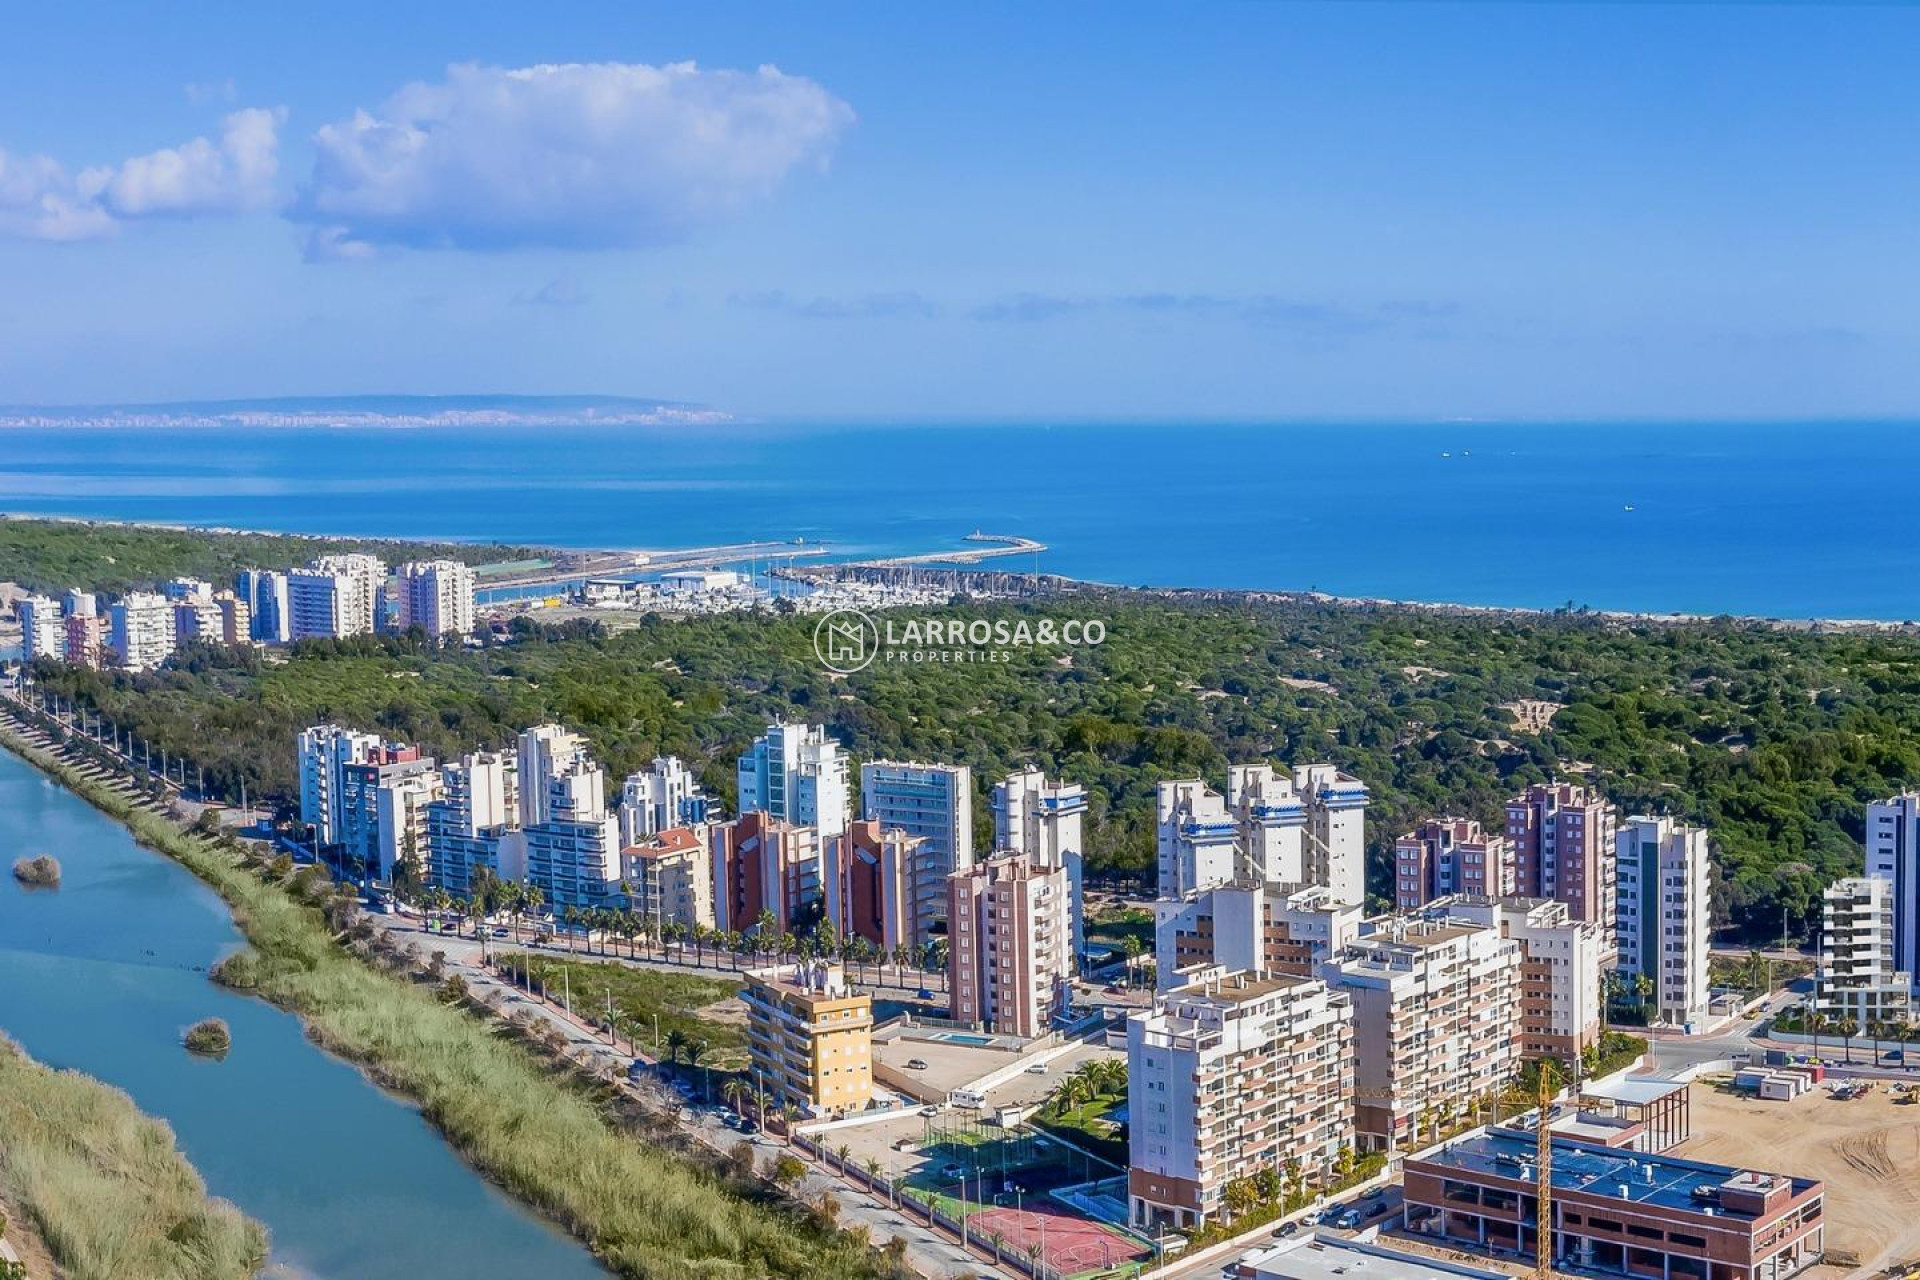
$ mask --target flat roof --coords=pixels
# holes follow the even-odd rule
[[[1700,1215],[1710,1206],[1718,1218],[1751,1221],[1758,1215],[1737,1213],[1715,1202],[1696,1199],[1692,1192],[1701,1187],[1717,1188],[1748,1171],[1660,1154],[1611,1149],[1567,1138],[1554,1137],[1552,1183],[1557,1192],[1568,1191]],[[1469,1135],[1409,1164],[1457,1170],[1525,1182],[1535,1181],[1536,1135],[1531,1132],[1503,1129],[1488,1129]],[[1819,1185],[1814,1179],[1787,1178],[1796,1196]]]
[[[1225,1003],[1238,1003],[1252,1000],[1286,989],[1314,984],[1315,980],[1291,975],[1275,974],[1256,976],[1242,970],[1219,978],[1190,982],[1167,993],[1166,999],[1179,998],[1189,1000],[1205,998]]]
[[[1660,1077],[1630,1077],[1608,1084],[1603,1083],[1584,1085],[1581,1090],[1582,1095],[1635,1104],[1644,1104],[1654,1102],[1689,1088],[1686,1082]]]
[[[1361,1276],[1389,1280],[1512,1280],[1507,1274],[1395,1250],[1350,1239],[1308,1232],[1244,1256],[1242,1264],[1261,1277],[1277,1277],[1283,1280],[1333,1280],[1337,1277]]]

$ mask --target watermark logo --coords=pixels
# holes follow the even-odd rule
[[[823,615],[816,626],[814,640],[816,655],[826,669],[837,674],[850,675],[862,670],[871,664],[881,649],[879,629],[869,616],[857,609],[839,608]]]
[[[1105,622],[1094,620],[925,618],[886,616],[884,627],[859,609],[838,608],[822,615],[814,631],[815,654],[827,671],[846,676],[863,670],[878,660],[904,664],[990,662],[1009,662],[1018,650],[1092,647],[1105,642]]]

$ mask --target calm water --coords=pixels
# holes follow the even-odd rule
[[[529,431],[197,431],[176,439],[135,432],[0,432],[0,509],[325,532],[445,536],[583,546],[677,546],[762,538],[823,538],[845,553],[911,552],[950,546],[976,527],[1045,540],[1043,569],[1112,583],[1322,589],[1343,594],[1517,605],[1894,618],[1919,616],[1920,527],[1898,516],[1898,496],[1874,497],[1876,481],[1920,466],[1920,430],[1913,425],[1811,424],[1738,426],[1572,425],[843,427],[816,425]]]
[[[415,1111],[384,1094],[351,1067],[311,1046],[294,1017],[211,985],[203,970],[241,941],[221,901],[182,868],[134,844],[125,830],[0,750],[0,863],[46,851],[61,859],[65,881],[58,891],[28,893],[7,876],[0,884],[0,1026],[48,1065],[75,1068],[127,1090],[144,1110],[167,1120],[214,1193],[232,1200],[271,1229],[278,1275],[333,1280],[467,1280],[477,1276],[537,1275],[544,1280],[604,1280],[606,1273],[569,1239],[524,1212],[467,1168]],[[235,1047],[220,1063],[195,1059],[178,1046],[184,1028],[207,1015],[227,1019]]]

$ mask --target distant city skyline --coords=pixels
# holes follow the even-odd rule
[[[350,394],[573,393],[659,397],[758,418],[1515,418],[1906,416],[1920,413],[1915,237],[1920,12],[1892,6],[1442,4],[968,7],[387,7],[345,2],[311,18],[280,8],[176,13],[103,3],[22,17],[0,67],[0,404],[82,404]]]

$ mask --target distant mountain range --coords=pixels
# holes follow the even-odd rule
[[[731,415],[699,404],[625,397],[589,396],[452,395],[448,396],[363,396],[299,397],[136,404],[44,406],[0,406],[0,427],[343,427],[366,428],[391,427],[585,425],[701,425],[731,422]]]

